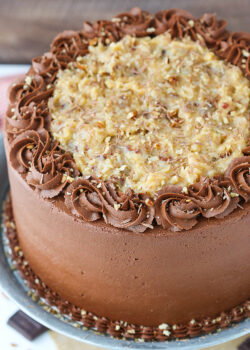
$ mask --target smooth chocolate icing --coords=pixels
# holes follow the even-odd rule
[[[14,169],[10,169],[10,179],[13,186],[13,205],[18,236],[13,225],[13,219],[10,208],[6,211],[7,215],[5,221],[12,249],[12,253],[22,277],[28,280],[30,286],[40,297],[44,297],[52,306],[56,305],[62,313],[69,315],[73,320],[80,321],[85,327],[92,328],[119,338],[153,340],[163,341],[174,338],[192,337],[223,328],[250,316],[250,301],[243,302],[249,294],[250,287],[249,282],[249,203],[244,211],[239,208],[231,215],[221,220],[220,224],[214,219],[207,220],[188,232],[173,233],[156,228],[138,236],[126,230],[122,231],[102,223],[94,224],[75,221],[63,205],[59,206],[48,200],[40,198],[40,193],[29,188]],[[28,205],[24,208],[22,204],[22,196],[26,193]],[[39,199],[40,206],[36,210],[32,209]],[[20,254],[20,244],[24,254]],[[238,229],[240,223],[240,240]],[[28,213],[32,210],[32,218]],[[120,307],[110,307],[116,304]]]

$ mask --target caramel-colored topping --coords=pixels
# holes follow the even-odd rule
[[[145,192],[153,194],[167,184],[175,184],[187,186],[197,181],[203,176],[212,176],[225,172],[232,159],[242,155],[242,150],[246,147],[249,134],[249,82],[243,75],[240,69],[221,60],[205,46],[203,42],[195,42],[187,38],[172,40],[167,33],[154,37],[135,38],[128,35],[117,43],[112,43],[107,47],[100,42],[95,46],[89,48],[90,53],[83,57],[79,57],[75,63],[70,64],[66,70],[60,71],[55,86],[54,94],[49,103],[52,116],[51,132],[65,150],[72,152],[77,165],[84,175],[94,174],[106,181],[113,178],[120,179],[119,188],[125,192],[129,187],[138,192]]]

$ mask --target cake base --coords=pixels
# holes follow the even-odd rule
[[[38,297],[44,298],[49,305],[57,307],[60,313],[68,316],[71,320],[77,322],[80,328],[82,326],[119,339],[130,339],[142,341],[163,341],[173,339],[177,339],[190,338],[210,333],[221,330],[250,316],[250,299],[243,303],[226,312],[223,312],[215,318],[206,318],[202,320],[191,320],[189,323],[181,325],[172,325],[163,324],[158,327],[149,327],[141,325],[128,324],[122,321],[113,321],[103,317],[97,316],[90,312],[81,309],[61,297],[55,292],[50,289],[33,271],[27,262],[19,244],[15,223],[12,210],[11,200],[10,195],[6,201],[4,208],[4,225],[5,233],[10,245],[12,258],[18,271],[22,277]]]

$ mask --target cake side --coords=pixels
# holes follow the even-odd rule
[[[143,234],[137,235],[125,230],[120,230],[101,222],[93,223],[83,223],[72,216],[62,202],[54,203],[41,197],[25,183],[16,171],[9,167],[14,216],[20,243],[25,257],[36,274],[48,285],[61,296],[73,304],[98,315],[107,317],[112,320],[123,320],[137,325],[156,326],[162,323],[175,324],[185,324],[192,319],[201,320],[207,317],[217,317],[219,311],[227,311],[245,301],[249,297],[250,283],[249,238],[250,208],[248,204],[244,210],[239,209],[229,216],[221,220],[209,219],[201,223],[187,233],[183,232],[175,233],[158,228]],[[22,206],[24,195],[27,200],[26,206]]]

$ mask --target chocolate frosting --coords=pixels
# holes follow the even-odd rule
[[[115,42],[121,39],[121,34],[118,28],[114,27],[113,22],[104,20],[101,20],[94,23],[93,23],[86,21],[83,24],[83,34],[86,38],[91,39],[101,38],[102,42],[106,44],[110,42]],[[95,40],[93,40],[93,43],[95,43]]]
[[[237,192],[247,203],[250,199],[250,156],[243,156],[245,157],[240,157],[233,160],[227,170],[225,174],[225,176],[229,177]]]
[[[49,98],[53,92],[53,86],[46,85],[44,78],[40,75],[33,76],[29,85],[26,84],[25,79],[20,79],[9,88],[9,99],[10,103],[8,107],[6,115],[7,125],[7,132],[11,139],[17,135],[23,133],[27,130],[37,130],[45,128],[48,129],[50,119],[48,107],[47,103]]]
[[[230,180],[226,180],[222,178],[216,179],[202,178],[201,181],[189,186],[187,194],[182,193],[182,188],[178,186],[167,186],[160,192],[158,197],[155,202],[155,210],[157,223],[165,228],[170,228],[174,231],[185,230],[189,230],[198,223],[198,217],[201,216],[208,218],[214,217],[217,218],[222,218],[236,209],[239,201],[238,194],[233,192],[232,184]],[[232,198],[229,191],[230,191],[236,195]]]
[[[156,29],[155,34],[158,35],[168,31],[170,32],[172,38],[177,38],[175,37],[182,38],[187,34],[191,36],[194,40],[198,40],[195,31],[189,23],[190,20],[194,21],[195,19],[190,13],[184,10],[178,9],[169,9],[171,10],[166,10],[155,13],[154,20],[155,27]]]
[[[156,220],[158,225],[162,225],[164,229],[170,228],[175,231],[186,230],[190,229],[198,223],[197,218],[201,211],[199,206],[188,196],[181,193],[182,189],[177,186],[167,186],[159,193],[159,197],[156,199],[155,204]]]
[[[195,26],[196,31],[203,37],[208,47],[212,48],[216,48],[220,43],[223,40],[227,40],[229,33],[226,29],[226,24],[228,23],[224,20],[217,20],[214,14],[205,14],[199,19],[201,20],[196,21]]]
[[[134,35],[138,37],[141,37],[149,35],[150,31],[146,30],[151,27],[153,17],[151,14],[136,7],[131,9],[130,12],[121,13],[114,18],[120,19],[120,21],[116,22],[116,24],[119,28],[120,32],[126,35]]]
[[[38,190],[40,190],[40,193],[43,198],[52,198],[58,195],[64,189],[67,184],[71,182],[72,176],[77,176],[79,173],[72,159],[72,156],[68,153],[61,154],[61,150],[57,150],[56,144],[51,150],[47,151],[44,155],[40,155],[36,162],[32,161],[31,168],[26,178],[28,184]]]
[[[231,185],[232,186],[230,181],[221,179],[215,179],[203,178],[200,182],[193,185],[189,186],[189,192],[191,196],[193,201],[200,207],[202,216],[209,218],[213,217],[218,218],[222,218],[231,213],[236,208],[239,201],[238,196],[234,197],[231,197],[229,191],[233,194]]]
[[[246,56],[242,55],[243,50],[249,54],[250,38],[250,34],[245,32],[234,32],[229,34],[226,40],[221,40],[218,44],[219,47],[215,51],[220,57],[233,64],[238,66],[245,71],[245,74],[248,79],[250,78],[250,55]],[[245,64],[242,64],[242,59],[245,59]]]
[[[51,52],[47,52],[49,53],[45,53],[43,56],[37,57],[32,59],[32,66],[29,72],[29,74],[35,74],[42,76],[44,80],[48,83],[53,83],[56,78],[58,71],[61,66],[55,55]]]
[[[69,62],[73,61],[79,56],[85,56],[88,52],[88,42],[84,36],[80,33],[73,31],[65,31],[56,36],[51,45],[51,49],[50,50],[54,55],[56,61],[59,65],[61,69],[66,68]]]
[[[35,291],[35,296],[42,298],[51,306],[56,306],[60,312],[68,317],[72,320],[79,323],[85,327],[96,330],[101,333],[106,333],[116,338],[139,339],[146,341],[164,341],[172,339],[183,339],[189,337],[191,338],[213,332],[218,329],[225,329],[233,323],[238,322],[250,316],[250,299],[226,312],[221,312],[216,318],[207,317],[196,320],[193,319],[186,323],[170,325],[166,324],[162,324],[158,326],[141,326],[117,320],[115,321],[102,316],[98,316],[90,312],[86,311],[82,312],[82,309],[65,300],[47,286],[34,272],[25,259],[24,255],[20,254],[19,243],[15,226],[10,224],[13,222],[13,215],[10,198],[5,205],[5,213],[4,217],[5,231],[9,241],[13,261],[22,278],[26,280],[30,288]],[[46,310],[50,311],[48,305]]]
[[[114,184],[110,182],[106,183],[95,177],[91,177],[88,179],[84,178],[80,178],[73,182],[67,189],[65,196],[65,203],[68,208],[71,209],[72,213],[83,218],[85,221],[95,221],[99,219],[103,216],[105,222],[119,228],[123,228],[137,232],[144,232],[149,227],[153,227],[152,223],[154,216],[154,208],[146,205],[145,202],[148,198],[144,196],[137,195],[131,190],[124,194],[116,191]]]
[[[240,67],[247,78],[250,78],[250,61],[249,56],[250,34],[240,32],[230,33],[226,28],[226,20],[217,20],[213,14],[206,14],[197,19],[184,10],[174,9],[157,12],[154,16],[138,8],[133,8],[128,12],[119,14],[112,21],[100,20],[93,23],[84,22],[82,31],[64,31],[53,40],[50,51],[42,56],[33,59],[32,66],[25,79],[21,79],[11,86],[9,93],[10,104],[6,116],[6,127],[10,144],[10,158],[12,166],[25,177],[28,184],[40,192],[44,198],[53,198],[63,193],[66,204],[73,214],[87,221],[95,221],[103,218],[107,224],[141,233],[157,224],[174,231],[192,229],[203,217],[208,218],[214,217],[219,219],[231,213],[242,202],[248,202],[250,197],[250,145],[243,152],[243,156],[233,160],[224,175],[212,179],[204,178],[189,187],[187,193],[183,193],[179,186],[168,186],[159,192],[156,199],[152,200],[145,194],[135,194],[131,189],[126,193],[120,193],[112,182],[104,182],[95,177],[87,178],[81,177],[72,156],[62,150],[49,134],[50,120],[48,101],[53,92],[53,86],[59,69],[64,69],[79,56],[88,54],[88,46],[96,44],[99,37],[105,45],[119,40],[127,34],[139,37],[159,35],[167,30],[173,38],[181,38],[188,34],[193,40],[201,40],[220,57]]]
[[[72,177],[78,176],[79,172],[76,167],[71,154],[63,152],[58,146],[57,142],[51,142],[48,131],[44,129],[39,131],[29,130],[18,136],[13,140],[10,152],[10,161],[13,167],[20,173],[27,173],[26,179],[28,184],[37,189],[40,190],[41,196],[45,198],[51,198],[57,196],[63,189]]]
[[[48,132],[43,129],[40,134],[36,131],[32,130],[28,130],[21,134],[16,137],[13,141],[11,145],[10,156],[10,161],[13,167],[20,173],[24,173],[30,168],[31,164],[35,162],[41,154],[46,152],[50,141]]]

